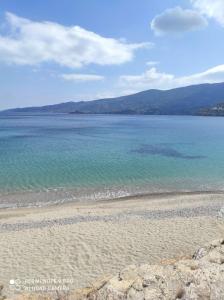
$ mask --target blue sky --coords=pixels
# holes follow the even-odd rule
[[[0,109],[58,103],[68,101],[88,100],[129,94],[152,88],[166,89],[193,84],[224,81],[224,64],[223,60],[224,46],[224,0],[218,0],[115,0],[111,1],[99,0],[65,0],[61,1],[49,0],[32,1],[28,0],[1,0],[0,5]]]

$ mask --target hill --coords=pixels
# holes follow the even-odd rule
[[[220,115],[220,110],[212,109],[215,107],[221,105],[224,101],[224,83],[217,83],[215,84],[204,84],[184,87],[167,90],[149,90],[130,95],[115,98],[95,100],[91,101],[69,102],[58,104],[39,107],[31,107],[12,109],[4,111],[3,113],[62,113],[85,114],[130,114],[175,115],[211,115],[216,115]]]

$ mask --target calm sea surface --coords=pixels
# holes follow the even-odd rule
[[[171,116],[133,116],[89,115],[15,115],[13,116],[0,116],[0,205],[3,207],[25,205],[40,205],[63,201],[90,201],[120,197],[127,195],[168,191],[191,191],[224,190],[224,118]]]

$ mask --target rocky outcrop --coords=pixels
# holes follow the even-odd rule
[[[45,300],[49,299],[68,300],[155,300],[172,300],[176,299],[189,300],[224,300],[224,239],[211,243],[201,248],[194,254],[192,258],[178,260],[172,260],[164,262],[159,265],[152,265],[130,266],[122,270],[114,277],[106,277],[87,288],[74,291],[68,295],[57,295],[57,297],[53,297],[37,295],[20,295],[15,299],[24,300]]]
[[[224,300],[224,240],[219,240],[207,245],[196,252],[191,259],[184,259],[177,261],[172,261],[164,265],[143,265],[138,267],[134,266],[130,266],[108,280],[104,280],[97,286],[93,287],[88,290],[80,290],[70,296],[69,300],[75,299],[86,300],[127,300],[155,300],[159,299],[170,300],[176,299],[191,300],[205,300],[209,299],[214,300]]]

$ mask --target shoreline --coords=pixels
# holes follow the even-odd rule
[[[4,210],[31,209],[40,208],[44,208],[57,206],[72,205],[91,205],[89,206],[99,203],[110,203],[122,201],[135,200],[136,198],[140,199],[144,198],[153,199],[159,199],[165,197],[177,196],[182,196],[189,195],[187,196],[198,195],[224,195],[224,190],[216,189],[218,190],[214,190],[178,190],[172,191],[164,190],[166,191],[147,192],[143,192],[135,193],[128,195],[123,195],[115,197],[90,200],[83,199],[79,200],[72,197],[65,199],[60,199],[49,201],[43,201],[30,204],[26,205],[27,204],[20,204],[16,206],[0,206],[0,212]],[[47,191],[42,190],[36,191],[28,190],[30,191],[17,192],[19,191],[4,193],[0,194],[0,203],[4,199],[11,201],[11,198],[24,197],[32,197],[30,196],[35,195],[50,194],[51,190]],[[70,193],[75,192],[72,190],[60,189],[57,191],[61,191]],[[56,190],[52,189],[52,193]],[[85,197],[88,199],[88,196]]]
[[[168,194],[164,194],[156,197],[152,195],[145,195],[107,201],[100,201],[93,203],[68,203],[45,207],[34,208],[0,209],[0,236],[1,240],[0,255],[0,283],[4,284],[7,293],[11,294],[9,283],[9,279],[42,278],[72,278],[71,290],[77,288],[87,286],[99,277],[105,274],[115,274],[124,267],[132,264],[157,263],[163,260],[192,255],[196,249],[209,241],[223,237],[224,231],[224,218],[218,217],[220,210],[224,205],[224,193],[196,193]]]
[[[148,208],[148,211],[156,213],[159,215],[161,211],[169,213],[170,211],[170,217],[174,217],[178,215],[178,212],[193,210],[186,215],[193,216],[207,215],[205,213],[218,217],[218,213],[224,206],[224,192],[220,191],[193,191],[188,192],[172,192],[150,193],[120,197],[119,198],[93,201],[80,201],[57,203],[41,206],[34,206],[6,208],[0,208],[0,234],[4,224],[4,220],[11,219],[20,219],[18,224],[25,224],[21,220],[22,216],[24,220],[28,219],[32,223],[38,222],[42,215],[50,219],[54,216],[53,222],[60,225],[60,220],[69,219],[71,215],[75,218],[82,215],[81,222],[99,221],[99,217],[104,217],[105,221],[110,221],[114,218],[106,218],[109,216],[114,215],[130,215],[137,210],[138,213]],[[86,218],[86,211],[88,211],[88,217],[90,213],[93,217],[93,218]],[[64,218],[59,218],[63,211]],[[50,227],[50,222],[43,227]],[[163,217],[167,218],[168,214],[164,214]],[[103,214],[103,212],[107,212],[105,216]],[[172,207],[172,213],[170,210]]]

